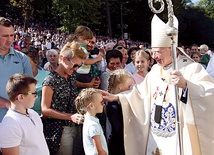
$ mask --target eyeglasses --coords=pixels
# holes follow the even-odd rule
[[[161,53],[165,52],[165,50],[161,50],[159,51],[152,51],[152,54],[153,56],[156,55],[154,56],[158,55],[163,54]]]
[[[26,93],[22,93],[20,94],[29,95],[34,95],[34,97],[37,97],[38,96],[37,92],[28,92]]]
[[[115,51],[116,50],[126,49],[122,46],[119,46],[115,47]]]
[[[76,64],[70,60],[68,60],[72,63],[73,67],[71,68],[79,68],[83,65],[82,64],[80,65]]]

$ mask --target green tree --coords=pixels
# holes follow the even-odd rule
[[[53,0],[53,7],[52,11],[56,12],[55,13],[55,15],[59,16],[60,20],[60,22],[62,25],[61,29],[70,32],[68,33],[73,32],[78,25],[85,25],[91,27],[97,26],[102,23],[100,21],[102,16],[101,15],[100,11],[103,3],[102,0],[57,0]]]
[[[34,9],[32,6],[32,2],[35,0],[10,0],[10,4],[15,7],[20,8],[22,12],[22,16],[24,17],[24,29],[27,29],[29,25],[30,16],[33,15]]]
[[[214,0],[200,0],[198,4],[198,6],[202,9],[204,9],[206,15],[212,19],[214,19],[214,10],[213,12],[214,8]]]

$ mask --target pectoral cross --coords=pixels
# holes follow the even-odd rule
[[[162,90],[160,93],[159,91],[159,95],[162,96],[163,94]]]

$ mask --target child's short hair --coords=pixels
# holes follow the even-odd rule
[[[85,88],[87,89],[83,89],[79,94],[75,100],[75,102],[76,108],[79,113],[83,115],[87,112],[87,107],[91,102],[95,100],[94,95],[98,93],[99,93],[99,91],[93,88]]]
[[[130,79],[128,78],[132,79],[132,75],[124,69],[118,69],[114,71],[113,71],[108,80],[108,92],[112,93],[112,89],[113,91],[119,84],[124,83],[128,80],[126,79]]]
[[[35,84],[35,85],[37,84],[37,80],[34,78],[25,74],[17,73],[15,74],[9,78],[9,79],[6,85],[6,91],[10,101],[12,101],[12,102],[16,100],[17,95],[24,93],[27,93],[29,90],[29,85],[31,84]]]

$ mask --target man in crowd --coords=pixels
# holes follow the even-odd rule
[[[29,59],[26,55],[13,49],[11,46],[14,40],[14,29],[13,24],[9,19],[2,17],[0,17],[0,122],[1,122],[9,107],[10,107],[10,103],[7,96],[5,88],[6,84],[8,80],[13,74],[18,73],[22,73],[27,74],[31,76],[33,76]]]

